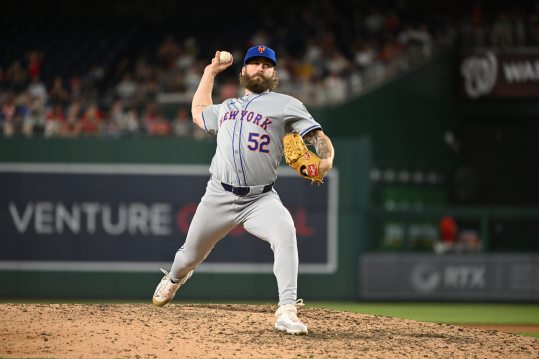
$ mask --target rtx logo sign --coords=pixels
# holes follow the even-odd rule
[[[449,266],[444,269],[444,287],[448,288],[465,289],[480,289],[485,287],[486,283],[485,277],[486,267],[481,265],[456,265],[452,266]]]
[[[457,289],[466,290],[478,290],[486,287],[486,267],[483,265],[472,265],[462,264],[441,266],[437,266],[430,264],[418,264],[412,268],[410,279],[412,287],[419,292],[426,293],[442,290],[453,290]]]

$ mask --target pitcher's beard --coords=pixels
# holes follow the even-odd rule
[[[240,84],[247,89],[253,93],[257,93],[257,94],[265,92],[269,90],[271,91],[277,87],[278,83],[277,78],[268,78],[260,74],[256,74],[252,76],[246,74],[242,76],[240,73]]]

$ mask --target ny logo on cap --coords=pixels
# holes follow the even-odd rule
[[[258,48],[258,52],[260,53],[264,53],[265,51],[265,46],[259,46]]]

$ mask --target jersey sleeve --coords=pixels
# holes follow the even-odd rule
[[[285,126],[287,132],[295,132],[301,135],[302,137],[309,132],[315,129],[321,129],[321,125],[315,121],[311,114],[307,110],[303,103],[295,98],[291,98],[284,107],[283,111],[283,115]]]
[[[211,105],[207,107],[202,111],[202,118],[204,123],[204,127],[205,131],[213,135],[216,135],[218,131],[218,118],[220,107],[220,105]]]

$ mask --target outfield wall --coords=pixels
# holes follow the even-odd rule
[[[189,221],[207,182],[209,165],[215,146],[214,141],[138,138],[117,140],[85,138],[77,139],[30,139],[15,138],[0,140],[0,240],[3,250],[0,254],[0,298],[95,298],[102,299],[149,298],[161,276],[159,267],[169,268],[175,252],[184,240]],[[336,153],[354,153],[355,157],[343,155],[336,158],[335,170],[322,187],[313,187],[285,167],[279,168],[280,175],[276,188],[295,219],[300,253],[300,296],[311,299],[355,299],[357,295],[357,259],[366,235],[366,208],[368,204],[368,176],[370,144],[368,139],[348,140],[335,140]],[[184,299],[252,299],[275,300],[277,293],[275,280],[272,272],[272,254],[267,244],[238,229],[218,245],[182,292]]]

